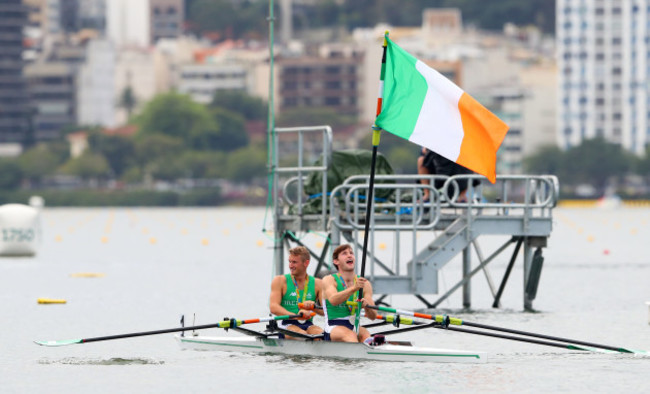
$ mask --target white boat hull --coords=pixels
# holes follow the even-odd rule
[[[437,362],[466,363],[487,363],[487,353],[481,352],[419,347],[403,345],[386,344],[378,346],[370,346],[360,343],[349,343],[318,341],[289,340],[272,338],[240,337],[177,336],[176,338],[183,349],[200,350],[211,350],[268,354],[277,354],[363,360]]]

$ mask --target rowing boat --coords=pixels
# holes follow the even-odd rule
[[[416,347],[407,342],[390,342],[377,346],[373,346],[362,343],[351,343],[320,341],[288,340],[284,339],[243,336],[220,337],[206,336],[175,336],[182,349],[199,350],[209,350],[266,354],[279,354],[283,355],[317,357],[360,360],[393,361],[442,362],[465,363],[487,363],[487,353],[481,352],[422,347]]]

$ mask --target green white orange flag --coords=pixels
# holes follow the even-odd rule
[[[443,75],[408,53],[386,37],[388,42],[383,87],[382,109],[375,122],[382,129],[414,143],[425,147],[475,172],[486,176],[493,184],[496,180],[496,154],[508,130],[508,126],[496,116]]]

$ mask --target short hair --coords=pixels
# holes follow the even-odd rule
[[[306,261],[310,260],[310,254],[307,248],[303,246],[298,246],[289,250],[289,254],[291,255],[301,257],[302,261]]]
[[[343,244],[335,248],[335,249],[333,253],[333,259],[336,260],[338,259],[339,254],[346,250],[350,249],[351,251],[352,247],[350,244]],[[338,270],[338,265],[334,263],[333,263],[337,268]]]

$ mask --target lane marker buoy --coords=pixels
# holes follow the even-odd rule
[[[70,277],[81,278],[89,278],[104,277],[105,275],[106,274],[102,273],[82,272],[78,273],[74,273],[70,274]]]
[[[42,298],[38,298],[37,300],[38,304],[65,304],[67,301],[64,299],[56,299]]]

